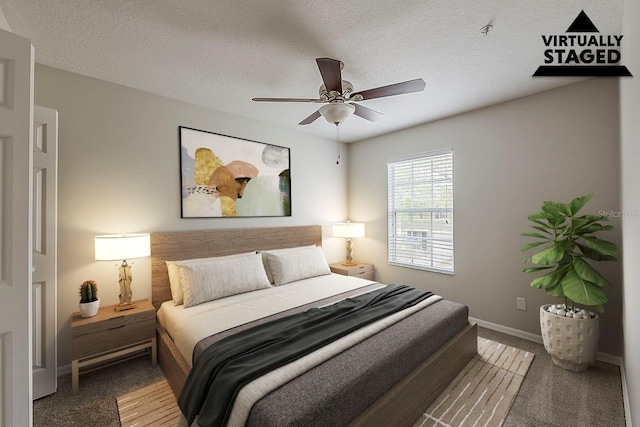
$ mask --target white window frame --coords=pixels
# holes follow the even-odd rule
[[[388,264],[447,274],[454,274],[453,181],[453,150],[449,148],[390,160],[387,163],[388,193]],[[400,198],[397,194],[401,191],[420,191],[412,186],[417,182],[412,178],[407,180],[407,175],[401,175],[400,170],[415,176],[414,168],[418,168],[422,178],[418,183],[431,186],[435,184],[440,187],[440,201],[434,200],[434,194],[432,190],[430,199],[415,197],[411,197],[411,206],[398,206]],[[400,231],[398,214],[404,215],[409,214],[425,215],[426,221],[431,225],[429,229],[423,229],[411,220],[412,227]],[[446,225],[434,226],[434,220],[442,220],[443,213]]]

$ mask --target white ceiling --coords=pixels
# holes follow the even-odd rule
[[[361,104],[385,114],[383,119],[373,123],[354,116],[339,126],[341,140],[351,142],[575,82],[574,78],[531,78],[534,71],[543,61],[543,34],[563,34],[583,8],[602,34],[621,34],[622,0],[323,0],[0,0],[0,6],[13,32],[31,39],[39,63],[335,140],[335,127],[321,118],[306,126],[296,125],[320,106],[312,103],[256,103],[251,97],[287,97],[316,98],[322,81],[315,62],[316,57],[328,57],[344,61],[343,79],[350,81],[358,91],[421,77],[428,83],[423,92],[365,101]],[[486,36],[479,30],[486,24],[494,25]]]

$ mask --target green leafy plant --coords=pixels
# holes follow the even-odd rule
[[[79,295],[80,293],[80,303],[87,303],[96,301],[98,298],[97,294],[98,290],[98,284],[93,280],[88,280],[83,282],[80,288]]]
[[[523,236],[535,238],[536,242],[528,243],[522,248],[522,252],[547,245],[525,261],[539,266],[522,269],[526,273],[533,273],[548,270],[553,270],[532,280],[530,286],[544,290],[550,295],[564,298],[566,307],[573,308],[575,303],[587,306],[593,306],[598,313],[603,311],[602,305],[608,301],[603,288],[610,285],[609,281],[596,271],[587,261],[614,261],[617,254],[616,244],[591,235],[597,232],[615,230],[614,226],[601,224],[609,220],[607,216],[586,214],[580,216],[576,215],[593,196],[593,193],[572,200],[569,204],[550,201],[543,202],[542,211],[528,216],[535,231],[521,234]]]

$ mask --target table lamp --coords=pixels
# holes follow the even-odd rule
[[[131,234],[121,234],[103,235],[95,236],[95,260],[100,261],[110,261],[123,260],[119,268],[120,303],[115,306],[115,311],[120,311],[135,308],[136,306],[132,301],[132,297],[131,284],[132,280],[131,267],[126,260],[150,256],[150,235],[145,233],[133,233]]]
[[[352,246],[351,239],[354,238],[364,237],[365,233],[365,227],[364,223],[357,223],[347,222],[345,223],[337,223],[333,225],[333,237],[339,237],[346,238],[346,255],[347,261],[341,264],[349,267],[358,264],[352,260]]]

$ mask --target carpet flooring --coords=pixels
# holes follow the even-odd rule
[[[584,427],[625,427],[625,422],[620,371],[618,366],[598,361],[582,374],[566,371],[554,365],[541,344],[533,342],[479,327],[478,332],[479,336],[534,353],[535,357],[502,427],[564,427],[568,425]],[[34,401],[33,416],[35,427],[63,427],[84,426],[119,427],[119,420],[116,397],[139,389],[164,379],[160,367],[152,367],[147,356],[85,374],[80,377],[80,394],[72,395],[70,374],[58,378],[58,391],[54,394]]]
[[[71,374],[58,377],[57,392],[33,402],[33,427],[116,427],[120,426],[116,401],[116,396],[131,392],[164,379],[160,366],[152,367],[149,356],[144,356],[84,374],[79,377],[79,394],[72,394]]]
[[[623,400],[621,375],[619,366],[596,360],[586,371],[577,373],[560,368],[554,364],[543,345],[484,328],[479,328],[479,336],[535,353],[535,358],[505,421],[502,427],[565,427],[569,426],[590,427],[626,427]]]

